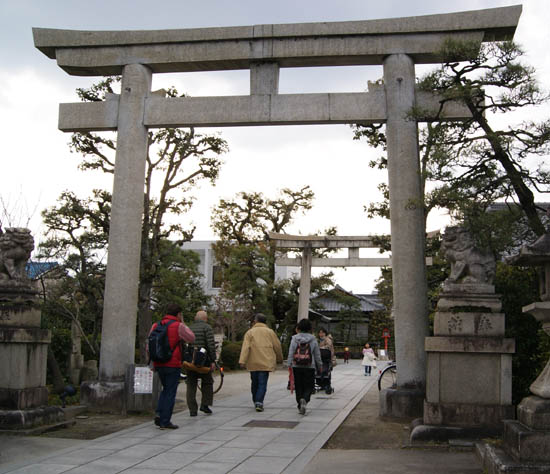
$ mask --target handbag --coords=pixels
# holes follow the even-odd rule
[[[190,370],[201,374],[205,374],[210,372],[210,364],[207,352],[205,348],[194,347],[188,345],[184,353],[184,357],[183,366],[186,370]]]

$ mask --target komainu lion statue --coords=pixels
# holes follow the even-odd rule
[[[445,257],[451,264],[451,273],[445,282],[452,283],[473,283],[492,284],[495,276],[496,265],[494,256],[491,252],[482,250],[476,248],[475,243],[470,233],[464,228],[456,226],[446,227],[441,248]]]
[[[34,240],[29,229],[21,228],[6,228],[5,231],[0,233],[0,282],[9,280],[22,281],[28,280],[25,269],[26,264],[29,259],[34,248]]]

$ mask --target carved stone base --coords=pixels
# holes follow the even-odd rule
[[[19,430],[31,428],[37,426],[57,423],[65,420],[65,415],[63,409],[59,407],[41,407],[27,410],[0,410],[0,430]]]
[[[516,460],[501,447],[487,443],[480,443],[476,445],[476,452],[485,473],[490,474],[550,474],[550,463],[541,463],[521,462]]]
[[[535,430],[545,430],[550,432],[550,400],[541,398],[536,396],[530,396],[524,398],[517,407],[517,415],[518,421],[525,425],[525,426]]]
[[[0,388],[0,407],[9,410],[24,410],[47,405],[48,401],[48,391],[46,387],[34,387],[36,388],[13,389]]]
[[[410,389],[393,389],[389,388],[381,391],[379,395],[379,413],[381,417],[400,418],[416,418],[422,416],[423,408],[423,402],[425,395],[425,391]]]
[[[424,425],[432,425],[478,429],[485,429],[493,433],[501,432],[503,428],[503,420],[515,418],[515,407],[512,405],[483,405],[463,403],[431,403],[424,401]]]
[[[87,405],[89,410],[97,412],[126,414],[126,395],[125,382],[113,382],[91,381],[84,381],[80,387],[80,401],[82,405]]]

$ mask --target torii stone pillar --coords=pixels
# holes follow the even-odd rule
[[[145,166],[148,148],[148,131],[143,122],[145,102],[151,91],[152,73],[148,67],[138,64],[129,64],[123,68],[121,91],[119,102],[117,131],[117,144],[110,225],[108,261],[107,266],[99,373],[99,382],[83,382],[81,389],[81,402],[100,408],[114,409],[124,411],[125,374],[128,362],[134,360],[141,243],[144,187]]]
[[[64,131],[118,130],[118,145],[122,150],[117,151],[101,352],[100,383],[89,392],[96,404],[120,408],[123,367],[133,363],[142,203],[143,164],[147,129],[163,127],[205,127],[316,124],[387,123],[389,173],[396,329],[399,397],[414,399],[424,386],[425,358],[422,350],[427,324],[423,253],[423,217],[421,213],[416,124],[405,117],[415,103],[427,116],[418,120],[458,120],[470,118],[470,111],[462,105],[442,100],[435,94],[414,91],[414,64],[440,63],[440,52],[446,40],[476,42],[512,39],[521,11],[521,6],[386,20],[148,31],[77,31],[34,28],[35,46],[70,74],[88,76],[123,74],[122,94],[102,102],[60,105],[59,128]],[[385,85],[371,84],[367,93],[278,94],[279,68],[384,64]],[[248,69],[251,73],[251,94],[246,96],[163,98],[150,94],[151,73]]]
[[[396,410],[405,414],[421,414],[425,390],[426,356],[423,344],[419,344],[428,334],[427,288],[424,251],[425,247],[425,232],[418,146],[417,122],[408,117],[415,104],[415,69],[413,60],[405,54],[392,54],[383,61],[388,117],[386,124],[391,229],[392,269],[396,357],[399,367],[397,374],[397,390],[385,391],[381,397],[381,414],[394,414]]]

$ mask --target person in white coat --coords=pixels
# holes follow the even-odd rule
[[[377,358],[375,353],[367,342],[362,350],[363,358],[361,365],[363,365],[365,371],[364,376],[370,376],[372,367],[376,367],[376,360]]]

